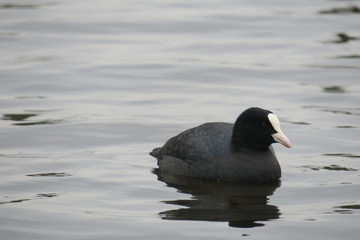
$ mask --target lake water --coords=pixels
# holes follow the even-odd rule
[[[360,131],[360,38],[359,1],[222,0],[189,1],[185,0],[109,0],[99,1],[77,0],[0,0],[0,239],[236,239],[358,239],[360,215]],[[161,146],[167,139],[188,128],[214,121],[233,122],[242,111],[251,106],[257,106],[272,110],[280,119],[283,130],[293,143],[293,149],[287,149],[278,144],[274,146],[283,171],[282,185],[255,184],[216,184],[155,174],[156,160],[147,154],[154,148]]]

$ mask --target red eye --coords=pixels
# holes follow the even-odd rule
[[[263,123],[262,121],[262,126],[266,127],[268,124],[268,123],[264,121]]]

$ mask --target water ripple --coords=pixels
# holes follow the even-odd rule
[[[67,177],[71,176],[70,174],[63,172],[49,172],[51,173],[46,173],[30,174],[29,174],[25,176],[36,177]]]

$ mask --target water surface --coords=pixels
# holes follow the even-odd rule
[[[360,98],[359,71],[360,42],[358,1],[230,1],[135,1],[129,0],[77,1],[8,1],[0,0],[0,164],[0,233],[3,239],[167,239],[333,239],[358,239],[360,214],[359,147]],[[283,130],[295,146],[290,150],[274,145],[284,173],[280,185],[256,184],[218,184],[169,176],[157,176],[156,161],[147,154],[154,148],[160,146],[169,138],[186,129],[210,121],[233,122],[241,111],[251,106],[257,106],[273,110],[281,120]]]

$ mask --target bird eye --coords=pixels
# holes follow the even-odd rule
[[[268,124],[267,122],[263,121],[262,124],[262,126],[266,127]]]

